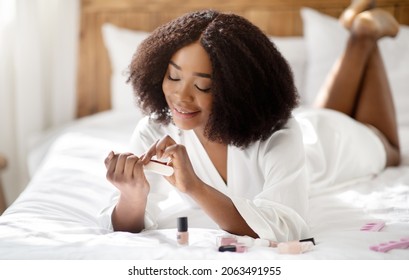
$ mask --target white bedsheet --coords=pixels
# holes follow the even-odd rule
[[[99,226],[97,219],[100,210],[108,204],[114,187],[106,181],[103,160],[110,150],[125,151],[135,124],[133,115],[107,112],[79,121],[59,132],[58,136],[52,136],[54,141],[32,180],[22,195],[6,211],[0,218],[0,259],[405,259],[409,259],[409,249],[397,249],[384,253],[370,251],[368,246],[409,237],[409,165],[387,169],[377,177],[347,185],[313,191],[310,197],[310,215],[309,222],[312,234],[317,244],[312,250],[300,255],[290,255],[278,254],[277,249],[265,247],[250,247],[246,253],[221,253],[217,251],[216,240],[224,231],[198,228],[189,228],[190,245],[186,247],[178,247],[176,241],[176,229],[146,231],[139,234],[120,232],[108,232]],[[368,232],[360,231],[360,227],[366,223],[380,220],[385,221],[386,225],[381,232]],[[408,130],[403,130],[401,135],[404,139],[409,140]],[[406,153],[403,161],[407,163],[408,156]],[[404,145],[404,153],[409,150]]]

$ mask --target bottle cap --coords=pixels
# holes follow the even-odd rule
[[[179,232],[187,232],[188,230],[188,221],[187,217],[178,217],[177,220],[177,228]]]

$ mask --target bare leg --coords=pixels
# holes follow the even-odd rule
[[[387,166],[393,166],[398,165],[400,160],[399,145],[399,140],[395,109],[391,92],[383,63],[378,47],[376,46],[370,55],[367,66],[355,112],[354,118],[360,122],[371,125],[376,128],[375,132],[376,132],[384,144],[387,154]]]
[[[340,111],[373,128],[384,144],[387,154],[387,166],[400,164],[399,143],[395,111],[391,92],[382,60],[377,44],[377,40],[385,36],[396,36],[398,29],[398,25],[392,16],[381,10],[377,9],[360,13],[355,17],[351,30],[351,34],[344,53],[334,67],[316,102],[316,106],[334,109]]]
[[[314,105],[317,107],[333,109],[344,113],[350,116],[353,116],[355,111],[358,95],[368,59],[375,45],[372,40],[363,40],[350,35],[344,52],[334,65],[318,95]]]

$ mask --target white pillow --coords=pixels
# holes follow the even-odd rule
[[[301,12],[307,49],[308,59],[307,73],[305,84],[307,99],[310,104],[314,99],[324,81],[327,74],[335,61],[340,55],[346,43],[348,32],[339,24],[337,19],[323,14],[310,8],[303,8]],[[409,26],[404,26],[402,24],[397,38],[384,38],[379,41],[379,46],[385,65],[391,87],[394,97],[398,120],[399,125],[405,125],[409,126],[409,35]]]
[[[271,36],[270,39],[286,59],[290,66],[293,72],[295,84],[301,97],[301,102],[304,103],[305,101],[305,81],[307,62],[307,55],[306,46],[304,38],[300,36],[289,37],[285,37]]]
[[[111,78],[111,101],[113,110],[128,111],[135,111],[137,108],[134,98],[131,85],[125,82],[128,77],[127,70],[133,56],[139,44],[150,34],[147,32],[139,31],[135,31],[118,27],[109,23],[107,23],[102,26],[102,32],[105,45],[108,51],[111,64],[112,73]]]

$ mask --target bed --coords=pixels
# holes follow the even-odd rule
[[[369,249],[370,246],[409,237],[409,87],[407,81],[409,77],[409,3],[405,1],[377,1],[378,5],[393,13],[402,25],[399,35],[395,40],[382,39],[381,46],[396,102],[403,159],[401,166],[387,169],[377,176],[317,190],[310,191],[310,209],[308,222],[316,244],[311,251],[296,255],[280,254],[275,247],[249,247],[246,253],[218,252],[217,239],[226,233],[221,230],[212,230],[196,227],[189,229],[190,246],[181,247],[176,244],[176,228],[146,231],[139,234],[112,232],[101,226],[98,219],[100,211],[108,205],[115,189],[105,178],[104,158],[111,150],[126,151],[132,131],[141,114],[134,105],[130,88],[125,82],[124,70],[137,45],[158,25],[187,11],[207,7],[239,13],[252,21],[268,34],[287,59],[292,68],[302,100],[302,106],[309,105],[326,73],[340,51],[346,35],[335,19],[350,1],[269,1],[265,0],[215,1],[136,0],[109,1],[83,0],[81,6],[81,23],[78,80],[78,119],[71,123],[48,131],[39,138],[31,151],[28,163],[32,178],[25,190],[0,218],[0,259],[72,259],[150,260],[157,259],[225,260],[308,259],[312,260],[382,259],[409,260],[409,249],[394,249],[387,252],[377,252]],[[361,231],[363,225],[384,221],[384,227],[379,231]]]

